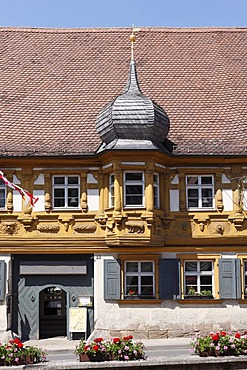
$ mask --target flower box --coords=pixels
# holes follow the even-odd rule
[[[212,333],[202,336],[198,335],[191,341],[191,345],[193,348],[195,353],[202,357],[215,356],[213,357],[224,356],[230,356],[247,355],[247,334],[242,335],[238,332],[234,334],[223,331],[218,331],[220,332]]]
[[[212,295],[186,295],[185,294],[184,299],[197,300],[202,300],[200,299],[205,300],[214,299],[214,296]]]
[[[118,361],[128,361],[144,359],[146,358],[144,350],[144,346],[142,342],[133,342],[133,338],[132,335],[121,338],[113,338],[107,341],[102,338],[96,338],[90,343],[82,339],[77,347],[76,346],[75,354],[79,356],[79,362],[97,362],[117,360]]]

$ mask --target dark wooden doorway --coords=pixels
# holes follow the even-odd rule
[[[57,336],[66,336],[67,332],[66,327],[67,327],[66,308],[66,292],[60,288],[52,286],[44,289],[40,293],[40,309],[39,332],[39,337],[40,339],[56,337]]]

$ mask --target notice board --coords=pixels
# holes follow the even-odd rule
[[[86,334],[87,328],[87,308],[85,307],[70,307],[69,310],[69,330],[71,333],[74,332],[85,332]]]

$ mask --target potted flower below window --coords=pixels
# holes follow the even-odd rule
[[[130,288],[127,292],[127,296],[126,294],[125,298],[130,299],[138,299],[138,293],[136,289],[132,288]]]
[[[191,286],[188,291],[188,294],[184,296],[184,299],[212,299],[214,298],[212,293],[211,290],[203,290],[199,293],[197,292],[195,288]]]

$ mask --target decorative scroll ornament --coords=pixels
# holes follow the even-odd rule
[[[42,233],[58,233],[60,229],[60,226],[56,224],[57,225],[47,224],[42,224],[37,226],[37,230]]]
[[[81,223],[83,224],[75,224],[77,225],[73,226],[73,230],[77,233],[95,233],[96,229],[96,225],[94,224],[85,224]]]

